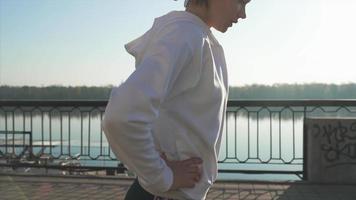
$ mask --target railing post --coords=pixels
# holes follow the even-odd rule
[[[33,144],[32,131],[30,131],[29,134],[29,147],[30,145],[29,150],[29,154],[31,161],[34,157],[33,152]]]
[[[303,117],[303,180],[306,181],[307,181],[308,174],[307,165],[308,165],[307,160],[307,145],[308,143],[307,138],[308,138],[306,134],[306,127],[305,122],[306,116],[307,106],[304,106]]]

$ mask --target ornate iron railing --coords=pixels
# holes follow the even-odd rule
[[[107,101],[20,101],[0,100],[0,166],[24,166],[66,169],[96,170],[101,169],[118,169],[123,170],[122,166],[111,151],[101,128],[101,122]],[[349,116],[356,117],[356,100],[269,100],[243,101],[229,100],[226,115],[225,128],[219,158],[219,172],[264,173],[290,173],[302,175],[303,171],[303,118],[310,116]]]

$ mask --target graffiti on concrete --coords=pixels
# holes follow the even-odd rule
[[[315,139],[320,139],[321,141],[320,150],[322,151],[324,158],[327,163],[327,167],[336,167],[342,165],[356,165],[356,121],[346,124],[340,120],[332,123],[318,124],[320,123],[314,123],[310,132]]]

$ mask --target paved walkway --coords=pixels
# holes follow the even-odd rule
[[[133,179],[104,178],[92,177],[66,177],[44,176],[18,176],[2,174],[0,177],[0,200],[44,200],[48,199],[53,200],[70,200],[85,199],[102,200],[106,199],[110,200],[114,199],[118,200],[122,200]],[[208,194],[207,199],[222,200],[268,200],[272,199],[289,200],[356,200],[356,185],[323,185],[299,183],[241,182],[219,182],[215,184]]]

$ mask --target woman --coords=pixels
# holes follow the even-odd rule
[[[136,69],[124,83],[113,90],[103,118],[103,128],[113,152],[138,177],[126,195],[126,200],[151,199],[205,199],[207,192],[217,177],[217,163],[228,94],[228,87],[226,66],[223,49],[210,30],[211,26],[223,33],[241,18],[246,18],[245,7],[249,0],[185,0],[186,11],[174,11],[156,19],[151,29],[143,35],[125,46],[128,52],[136,58]]]

